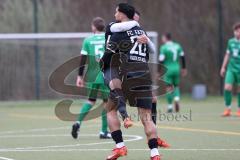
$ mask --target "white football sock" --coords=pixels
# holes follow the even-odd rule
[[[159,155],[159,152],[157,148],[153,148],[152,150],[151,148],[151,157],[155,157],[155,156]]]
[[[180,101],[180,97],[177,96],[174,98],[175,102],[179,102]]]
[[[124,142],[120,142],[122,143],[117,143],[116,146],[116,148],[121,148],[125,146]]]
[[[171,104],[169,104],[168,107],[168,109],[173,109],[173,105]]]

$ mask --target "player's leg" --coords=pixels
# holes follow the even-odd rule
[[[152,103],[152,112],[151,110],[152,114],[152,119],[153,123],[157,126],[157,97],[155,96],[153,96]],[[160,147],[167,148],[171,146],[165,141],[159,137],[157,137],[158,146]]]
[[[117,109],[119,112],[121,116],[124,121],[124,124],[125,128],[131,127],[133,123],[132,122],[130,119],[126,109],[126,102],[125,98],[123,94],[122,86],[122,82],[120,77],[121,77],[116,69],[112,68],[111,69],[104,71],[104,76],[106,84],[108,85],[111,91],[110,97],[117,105]]]
[[[237,116],[240,117],[240,85],[239,83],[238,88],[237,98],[238,100],[238,105]]]
[[[123,156],[127,155],[127,149],[124,143],[122,135],[122,132],[120,128],[120,123],[117,112],[121,107],[126,110],[126,107],[125,98],[123,94],[122,87],[122,81],[120,81],[120,77],[118,72],[119,71],[112,68],[109,70],[105,70],[104,73],[105,84],[109,85],[110,91],[110,92],[106,108],[107,110],[107,116],[108,124],[111,134],[112,138],[116,144],[116,146],[112,153],[107,158],[107,160],[115,160],[120,157]],[[122,113],[122,117],[126,116],[126,113]]]
[[[103,109],[102,114],[102,127],[101,132],[103,133],[107,133],[108,131],[107,115],[107,113],[105,109]],[[105,102],[101,103],[104,105],[102,106],[106,106],[106,103]]]
[[[223,114],[221,115],[224,116],[229,116],[231,115],[231,111],[232,95],[232,91],[234,80],[234,76],[232,72],[231,71],[227,71],[225,77],[224,92],[224,96],[225,104],[226,108]]]
[[[84,119],[88,113],[95,104],[96,103],[97,95],[99,87],[99,84],[98,84],[92,83],[94,84],[88,84],[88,86],[86,87],[90,88],[89,91],[88,97],[89,96],[87,104],[86,102],[81,109],[80,114],[78,118],[79,123],[81,124]]]
[[[115,103],[109,98],[108,101],[106,108],[107,110],[107,116],[108,124],[111,134],[112,138],[114,141],[116,145],[115,149],[113,149],[113,151],[107,158],[107,160],[115,160],[120,157],[123,156],[127,155],[127,149],[124,143],[122,135],[122,132],[120,128],[120,122],[118,118],[117,109],[117,107]],[[110,93],[111,95],[111,92]]]
[[[172,91],[170,92],[169,92],[166,94],[168,106],[167,109],[169,110],[166,112],[171,113],[173,112],[173,99],[174,95]]]
[[[168,106],[167,109],[168,107],[168,111],[166,112],[171,113],[173,112],[173,104],[174,92],[172,91],[168,91],[171,89],[168,89],[172,86],[168,86],[170,87],[167,87],[167,94],[166,94]],[[172,77],[168,76],[165,78],[167,79],[167,83],[171,85],[172,83]]]
[[[136,106],[138,107],[138,113],[141,121],[144,127],[144,131],[146,135],[148,141],[148,145],[150,149],[151,155],[151,159],[159,158],[158,146],[157,133],[156,125],[153,123],[152,118],[152,109],[151,111],[152,105],[152,93],[150,93],[146,92],[145,95],[148,98],[138,98],[136,102]],[[139,90],[147,90],[147,88],[143,87],[145,88],[139,88]]]
[[[102,112],[102,126],[100,134],[100,139],[107,139],[111,138],[111,134],[108,131],[107,115],[106,107],[108,99],[109,91],[107,87],[108,86],[103,85],[105,84],[100,84],[99,90],[101,94],[101,99],[103,99],[103,101],[101,105],[103,109]]]
[[[84,103],[80,111],[80,113],[76,122],[73,124],[71,134],[74,139],[77,139],[78,137],[78,133],[81,125],[84,119],[91,109],[94,104],[95,104],[96,100],[94,99],[90,99],[85,103]]]
[[[107,114],[107,112],[105,108],[106,106],[107,100],[105,99],[100,105],[101,108],[103,108],[101,115],[102,125],[101,130],[99,134],[99,138],[102,139],[110,139],[111,137],[111,135],[109,131],[108,130]]]
[[[130,119],[126,109],[126,101],[124,96],[123,93],[122,86],[121,88],[122,82],[119,80],[121,79],[113,79],[110,83],[111,92],[110,97],[117,105],[117,109],[119,112],[124,122],[124,127],[127,128],[131,127],[133,124],[133,123]]]
[[[152,120],[156,126],[157,120],[157,98],[155,95],[152,100]]]
[[[237,93],[238,105],[237,116],[240,117],[240,74],[238,74],[240,73],[236,74],[237,78],[237,82],[238,86],[237,91],[239,92]]]
[[[91,83],[93,84],[88,84],[87,87],[89,88],[88,95],[89,97],[87,102],[83,104],[82,109],[81,107],[80,113],[78,117],[76,122],[74,123],[72,127],[72,131],[71,133],[73,138],[77,139],[78,138],[78,134],[80,129],[80,127],[84,119],[87,115],[91,109],[95,104],[96,102],[97,92],[99,85],[97,84],[95,84]]]
[[[159,158],[158,146],[157,135],[156,125],[153,122],[151,117],[152,113],[151,114],[151,109],[147,108],[140,108],[139,106],[138,110],[141,121],[144,127],[144,130],[147,137],[148,143],[148,147],[149,145],[151,155],[151,159]]]
[[[178,112],[180,111],[180,103],[179,105],[180,99],[180,91],[179,87],[180,81],[180,76],[179,72],[174,76],[173,80],[174,88],[174,93],[173,91],[174,97],[175,107],[175,111]]]
[[[178,112],[180,111],[180,91],[179,86],[176,86],[174,89],[174,97],[175,107],[175,111]]]
[[[166,75],[164,77],[164,81],[168,84],[170,85],[166,88],[167,90],[166,96],[168,105],[167,109],[168,107],[168,113],[172,113],[173,111],[173,105],[174,93],[173,91],[169,91],[171,87],[172,86],[169,86],[173,84],[173,79],[171,75],[169,74],[171,73],[166,73]],[[168,72],[170,72],[169,70]]]

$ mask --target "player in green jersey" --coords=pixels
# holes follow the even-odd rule
[[[175,108],[176,112],[179,112],[180,106],[179,107],[180,95],[179,85],[180,81],[180,75],[186,76],[187,72],[186,67],[184,52],[180,44],[177,43],[173,41],[170,33],[167,33],[162,36],[162,41],[164,44],[160,47],[160,51],[159,60],[167,69],[167,71],[164,76],[164,78],[165,82],[169,84],[174,86],[174,90],[172,92],[168,92],[167,94],[168,108],[168,112],[173,112],[173,100],[175,103]],[[181,69],[179,61],[181,58],[182,64],[182,69]]]
[[[224,59],[223,64],[221,68],[220,74],[223,78],[225,75],[224,95],[225,102],[226,108],[223,114],[223,116],[231,116],[231,112],[232,92],[233,86],[235,83],[238,87],[238,107],[237,116],[240,117],[240,23],[236,23],[233,28],[234,34],[235,37],[229,40],[228,42],[227,49]]]
[[[108,99],[108,97],[109,91],[107,86],[104,83],[103,75],[101,71],[100,72],[99,61],[102,56],[103,56],[104,50],[105,40],[105,36],[103,32],[105,28],[105,22],[102,18],[98,17],[93,19],[92,24],[92,31],[94,35],[84,39],[81,52],[80,62],[80,66],[84,66],[88,61],[88,67],[84,78],[84,67],[80,67],[79,70],[79,74],[77,78],[76,85],[79,87],[87,86],[85,87],[89,88],[88,95],[89,96],[88,100],[83,106],[81,109],[80,114],[78,118],[76,123],[72,126],[72,137],[76,139],[78,137],[78,133],[81,125],[84,119],[91,109],[95,103],[97,98],[97,90],[100,91],[102,96],[103,102],[101,105],[104,109],[106,104]],[[112,137],[108,131],[108,126],[107,122],[106,111],[107,110],[103,109],[102,113],[102,128],[100,134],[100,138],[103,139],[107,139]]]

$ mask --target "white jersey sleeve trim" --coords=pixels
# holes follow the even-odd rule
[[[185,54],[186,53],[182,52],[181,51],[180,56],[184,56]]]
[[[83,55],[88,55],[88,52],[84,50],[81,50],[80,54]]]
[[[159,58],[159,62],[160,60],[161,62],[165,60],[165,55],[161,54],[160,54]]]
[[[230,50],[227,50],[226,53],[229,54],[230,54]]]

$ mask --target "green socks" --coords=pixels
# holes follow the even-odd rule
[[[91,104],[87,103],[85,103],[81,109],[80,114],[78,118],[78,120],[80,123],[81,124],[84,119],[90,110],[91,110],[92,106]]]
[[[80,126],[82,122],[93,106],[91,104],[87,103],[85,103],[81,109],[80,114],[78,118],[78,121],[80,122]],[[105,109],[103,109],[102,114],[102,132],[107,132],[108,130],[107,115],[107,113]]]
[[[107,113],[105,109],[103,109],[102,114],[102,132],[104,132],[104,133],[108,131],[108,127],[107,118]]]
[[[172,104],[173,102],[173,92],[168,92],[166,95],[168,104]]]
[[[230,107],[231,105],[232,99],[232,95],[231,91],[224,90],[224,98],[226,107]]]
[[[180,92],[179,87],[177,87],[173,89],[175,90],[166,94],[168,104],[172,104],[173,102],[173,100],[178,101],[180,100]]]
[[[180,99],[180,91],[179,87],[175,87],[174,92],[175,101],[179,101]]]

